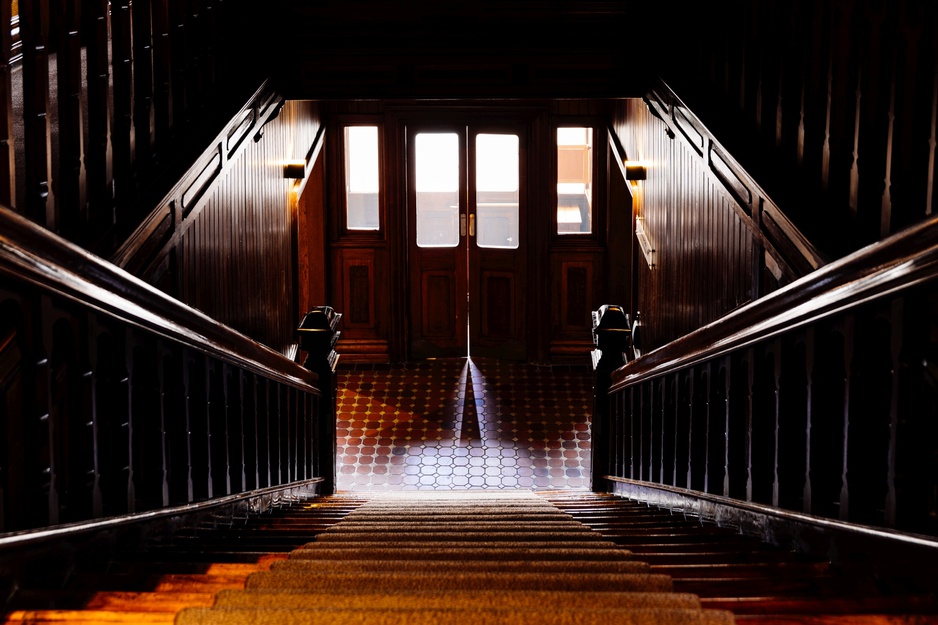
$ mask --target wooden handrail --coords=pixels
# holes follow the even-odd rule
[[[317,375],[271,349],[187,306],[111,264],[87,252],[4,207],[0,207],[0,274],[29,283],[42,290],[73,300],[132,326],[143,329],[225,362],[312,394],[319,395]]]
[[[610,393],[656,377],[689,367],[798,327],[806,325],[867,302],[883,298],[938,277],[938,219],[934,217],[831,263],[767,296],[739,308],[716,321],[702,327],[627,364],[613,373]]]

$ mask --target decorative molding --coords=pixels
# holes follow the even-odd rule
[[[279,115],[285,101],[266,80],[242,108],[217,135],[215,139],[143,222],[115,253],[110,259],[115,265],[137,274],[159,264],[163,258],[176,244],[212,195],[212,191],[225,176],[231,165],[248,144],[244,140],[253,134],[256,140],[263,136],[263,127]],[[156,253],[152,252],[154,245],[151,239],[168,216],[172,216],[173,229],[169,235],[165,235]],[[321,130],[307,154],[307,174],[320,150],[324,135]]]

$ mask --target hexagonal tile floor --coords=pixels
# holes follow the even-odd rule
[[[441,359],[396,365],[351,365],[339,367],[337,409],[337,489],[345,491],[379,491],[433,489],[589,489],[590,417],[592,410],[592,375],[588,367],[533,365],[474,358]]]

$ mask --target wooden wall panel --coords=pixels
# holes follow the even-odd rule
[[[21,212],[37,222],[54,231],[58,230],[58,222],[51,191],[51,151],[49,119],[50,102],[49,91],[49,0],[38,0],[25,5],[20,12],[21,34],[23,45],[22,78],[24,169],[24,186]]]
[[[53,181],[58,202],[59,227],[66,232],[74,232],[86,218],[84,186],[82,93],[82,56],[80,36],[81,4],[80,0],[53,0],[51,7],[55,18],[60,25],[57,32],[53,34],[57,48],[56,61],[58,105],[57,115],[58,129],[58,146],[57,162],[53,162]]]
[[[389,278],[386,250],[381,246],[362,247],[335,247],[330,254],[332,279],[329,291],[332,300],[328,303],[343,313],[341,337],[337,349],[345,362],[380,362],[389,359],[389,344],[388,337],[389,313],[387,289]]]
[[[607,302],[603,301],[603,253],[599,251],[583,251],[556,249],[551,252],[550,273],[552,277],[551,293],[551,335],[550,346],[551,360],[557,362],[573,358],[579,364],[586,364],[589,351],[593,348],[591,312]]]
[[[697,107],[706,108],[714,122],[725,126],[725,139],[741,147],[735,152],[815,243],[832,257],[840,256],[926,218],[936,210],[936,135],[938,103],[938,4],[913,0],[835,0],[759,3],[736,0],[715,5],[700,5],[699,33],[710,43],[684,58],[668,72]]]
[[[14,147],[13,98],[12,63],[11,58],[12,36],[11,29],[0,29],[0,203],[10,206],[14,206],[15,192],[15,151]],[[0,24],[9,24],[12,18],[12,4],[7,2],[0,2]]]
[[[735,185],[730,168],[723,181],[708,171],[691,137],[686,142],[652,113],[641,99],[623,100],[613,122],[616,134],[630,159],[641,160],[647,164],[647,177],[634,192],[636,217],[642,219],[645,232],[654,248],[654,266],[650,268],[641,252],[634,255],[634,278],[637,282],[632,314],[639,312],[642,325],[640,348],[644,351],[660,346],[707,323],[749,301],[754,297],[754,254],[761,254],[758,242],[741,214],[742,209],[733,195],[750,194],[745,186]]]
[[[318,113],[313,102],[286,102],[279,117],[269,123],[258,143],[250,142],[219,183],[212,187],[174,249],[179,267],[177,282],[180,299],[216,319],[285,354],[291,351],[296,342],[295,329],[299,321],[294,284],[297,269],[294,242],[296,225],[295,202],[290,190],[293,181],[284,179],[282,166],[285,161],[304,158],[316,138],[319,127]]]
[[[175,183],[175,174],[190,163],[184,162],[227,121],[230,103],[221,97],[243,93],[264,80],[233,60],[238,56],[224,45],[241,45],[241,39],[233,33],[224,41],[220,33],[240,28],[241,4],[216,0],[120,0],[36,0],[20,5],[18,34],[22,47],[20,71],[10,71],[17,61],[8,28],[0,44],[0,142],[4,153],[0,159],[0,200],[38,223],[101,256],[111,255],[148,214],[151,202]],[[10,6],[0,12],[0,21],[10,25]]]

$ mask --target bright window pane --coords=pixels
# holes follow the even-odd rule
[[[378,130],[376,126],[350,126],[345,128],[345,159],[347,226],[349,230],[379,230],[379,208],[378,203],[379,181],[378,158]]]
[[[517,135],[478,134],[476,138],[476,193],[477,243],[478,247],[516,249],[519,244],[519,140]]]
[[[416,216],[417,246],[422,247],[455,247],[459,242],[459,142],[457,133],[418,133],[415,138]]]
[[[557,128],[557,171],[558,175],[557,186],[557,221],[559,234],[583,234],[592,232],[591,222],[592,188],[592,129],[584,127]]]

